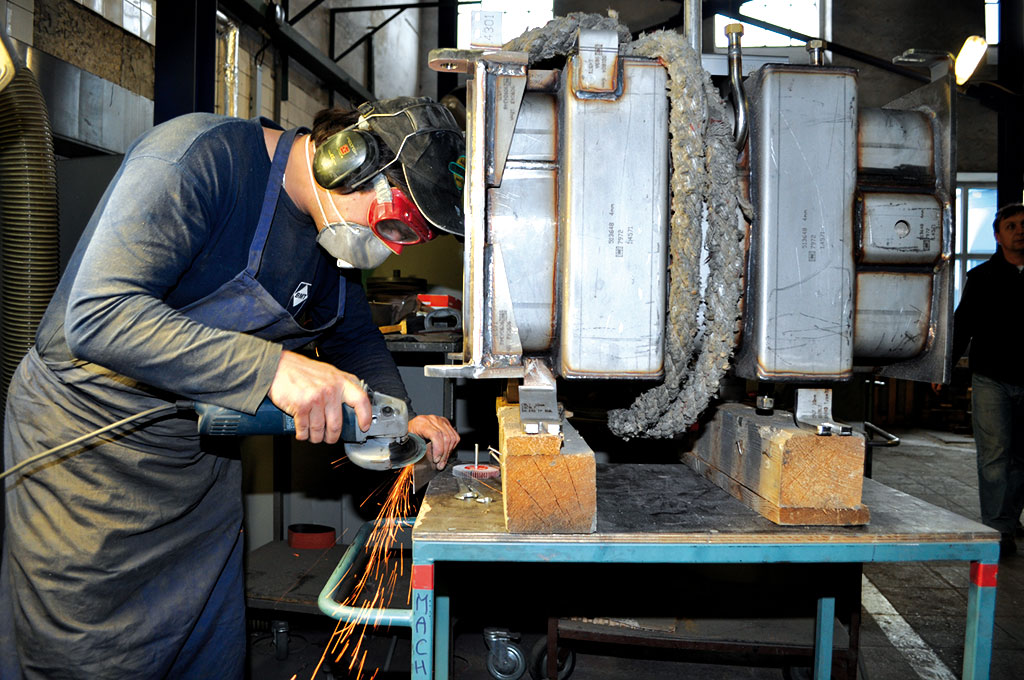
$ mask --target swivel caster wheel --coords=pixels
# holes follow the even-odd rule
[[[548,656],[547,638],[541,638],[535,644],[531,652],[530,673],[533,680],[545,680],[549,677],[547,668]],[[577,656],[573,650],[562,647],[558,647],[556,652],[557,656],[557,680],[567,680],[574,671]]]
[[[498,680],[518,680],[526,673],[527,665],[525,656],[521,648],[515,643],[519,641],[519,636],[504,629],[488,628],[484,630],[484,639],[489,652],[486,664],[489,674]]]

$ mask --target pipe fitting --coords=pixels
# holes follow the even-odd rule
[[[742,24],[738,23],[733,23],[726,26],[725,33],[728,39],[728,60],[733,102],[735,117],[734,142],[737,149],[742,150],[746,144],[748,132],[747,104],[743,87],[742,58],[740,39],[744,32]]]

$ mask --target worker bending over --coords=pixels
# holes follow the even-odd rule
[[[297,440],[333,443],[340,439],[343,403],[353,407],[361,430],[370,426],[370,403],[360,381],[377,391],[409,400],[394,362],[373,322],[357,270],[377,267],[392,253],[434,237],[440,230],[462,234],[460,157],[464,154],[463,137],[448,110],[427,99],[402,98],[365,104],[356,112],[326,111],[317,116],[311,135],[304,129],[284,131],[266,119],[245,120],[193,113],[153,128],[133,144],[96,209],[38,329],[35,344],[12,379],[7,402],[4,447],[6,467],[130,415],[185,399],[252,413],[266,396],[294,418]],[[81,444],[5,480],[6,520],[0,601],[0,678],[243,678],[245,659],[241,462],[198,436],[195,413],[171,410]],[[432,442],[427,455],[441,468],[460,438],[445,418],[420,414],[409,421],[409,430]],[[317,360],[296,351],[313,343]]]

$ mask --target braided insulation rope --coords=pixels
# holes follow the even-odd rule
[[[737,335],[742,289],[745,227],[739,218],[740,192],[731,127],[725,105],[701,64],[699,56],[679,33],[659,31],[633,42],[627,28],[618,23],[615,13],[606,16],[576,13],[558,18],[507,43],[502,49],[527,52],[531,63],[570,53],[579,28],[617,30],[622,54],[659,59],[667,68],[669,74],[671,175],[671,210],[668,331],[666,335],[664,382],[640,395],[629,408],[609,412],[609,428],[620,437],[668,438],[686,430],[707,406],[729,366]],[[709,272],[702,295],[700,269],[702,246],[706,250]],[[707,214],[707,242],[702,244],[702,218]]]

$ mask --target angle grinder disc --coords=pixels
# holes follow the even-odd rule
[[[390,456],[390,468],[401,468],[415,463],[424,457],[426,450],[426,443],[424,439],[417,435],[411,433],[403,440],[391,442],[389,446]]]
[[[453,475],[457,477],[479,479],[490,479],[500,476],[500,468],[489,464],[463,464],[453,467]]]

